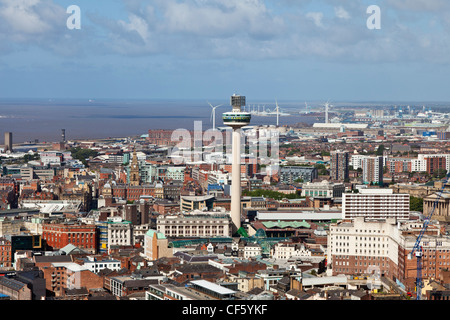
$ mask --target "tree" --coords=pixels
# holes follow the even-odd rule
[[[276,200],[289,199],[294,199],[305,198],[300,195],[300,194],[296,193],[290,194],[286,194],[272,190],[256,189],[257,190],[250,191],[246,190],[242,191],[243,196],[259,197],[263,196],[267,198],[271,198]]]
[[[91,157],[94,157],[98,155],[98,152],[94,150],[88,149],[82,149],[78,147],[74,148],[71,148],[70,151],[72,155],[73,158],[78,160],[82,162],[86,167],[87,164],[87,159]]]
[[[413,211],[423,212],[423,198],[411,196],[410,199],[410,210]]]
[[[436,170],[433,174],[433,178],[441,179],[445,177],[447,173],[447,170],[445,169],[440,169]]]
[[[380,156],[384,156],[383,155],[385,148],[383,144],[379,145],[378,149],[377,147],[376,155]]]

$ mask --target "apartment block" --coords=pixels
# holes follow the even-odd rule
[[[436,154],[419,154],[417,158],[420,162],[421,161],[425,162],[425,170],[422,171],[427,171],[431,170],[427,167],[430,162],[434,166],[439,164],[445,167],[443,168],[447,170],[447,172],[450,172],[450,154],[440,154],[434,153]],[[438,158],[442,160],[428,160],[431,159],[435,159],[433,158]],[[435,163],[437,162],[438,164]]]
[[[342,199],[342,215],[344,219],[353,219],[359,217],[363,217],[369,219],[384,219],[388,218],[409,219],[410,209],[410,198],[409,194],[394,194],[392,189],[375,189],[370,188],[366,189],[361,189],[359,193],[344,193]]]
[[[312,182],[313,180],[318,178],[318,172],[317,168],[313,167],[293,166],[281,166],[279,173],[280,181],[284,183],[288,183],[290,184],[295,182],[296,180],[301,179],[305,182]]]
[[[331,178],[332,180],[341,181],[347,181],[349,178],[349,154],[348,152],[340,151],[335,151],[331,153]]]
[[[383,157],[379,156],[374,157],[367,157],[363,158],[362,162],[363,178],[363,184],[370,184],[383,185]]]

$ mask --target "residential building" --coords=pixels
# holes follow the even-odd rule
[[[317,168],[313,167],[297,166],[281,166],[279,172],[280,182],[291,184],[300,179],[304,182],[312,182],[313,180],[318,178],[318,172]]]
[[[440,157],[425,157],[427,172],[429,175],[433,175],[439,172],[439,170],[447,171],[447,164],[446,166],[447,157],[442,156]]]
[[[331,153],[331,179],[337,181],[348,181],[349,177],[349,153],[344,151],[335,151]]]
[[[388,169],[390,173],[412,172],[412,159],[406,158],[387,158],[386,161],[386,166]]]
[[[363,183],[366,184],[383,185],[383,156],[375,156],[373,157],[365,157],[362,162],[363,178]]]
[[[353,169],[353,170],[362,169],[363,167],[363,159],[367,157],[366,155],[354,154],[352,155],[351,156],[351,165]]]
[[[344,193],[342,200],[342,211],[343,219],[353,219],[358,217],[362,217],[370,219],[384,219],[388,218],[409,219],[410,211],[410,198],[409,194],[402,194],[396,193],[394,194],[392,189],[385,189],[370,188],[366,189],[362,189],[357,193]]]
[[[429,171],[434,169],[435,168],[442,168],[450,172],[450,154],[435,153],[432,153],[428,154],[419,154],[417,158],[419,160],[421,160],[425,162],[425,170],[421,170],[430,173]],[[434,167],[431,169],[429,169],[428,166],[430,164]],[[430,160],[434,158],[438,158],[440,160]]]
[[[12,268],[13,264],[13,259],[12,252],[11,241],[8,240],[4,238],[0,238],[0,270],[7,270]]]

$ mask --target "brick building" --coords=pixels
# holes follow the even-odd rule
[[[63,262],[61,263],[51,263],[50,267],[43,268],[44,276],[46,280],[46,289],[51,292],[57,297],[61,297],[64,296],[67,289],[78,289],[82,288],[91,289],[96,289],[103,288],[103,277],[92,272],[85,267],[73,262]]]
[[[97,227],[94,225],[72,224],[43,224],[43,230],[42,237],[46,242],[48,246],[54,249],[60,249],[69,244],[72,244],[81,249],[89,253],[96,253],[97,247]]]
[[[11,242],[4,238],[0,238],[0,270],[3,270],[12,268],[12,264],[13,260],[12,256],[12,252]]]
[[[11,300],[32,300],[32,294],[31,289],[29,289],[25,283],[12,279],[5,277],[0,277],[0,294],[9,296]]]
[[[441,157],[427,157],[425,158],[426,162],[427,173],[431,175],[435,174],[436,173],[440,170],[447,170],[447,166],[446,161],[447,157],[443,156]]]

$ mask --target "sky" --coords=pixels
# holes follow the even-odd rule
[[[226,99],[235,92],[247,96],[247,100],[270,99],[301,101],[321,100],[344,101],[450,101],[449,79],[450,69],[450,1],[442,0],[169,0],[0,0],[0,98],[89,99]],[[67,23],[74,13],[66,8],[75,4],[80,10],[80,29],[69,29]],[[380,10],[379,29],[368,28],[368,20],[375,17],[366,9],[375,4]]]

